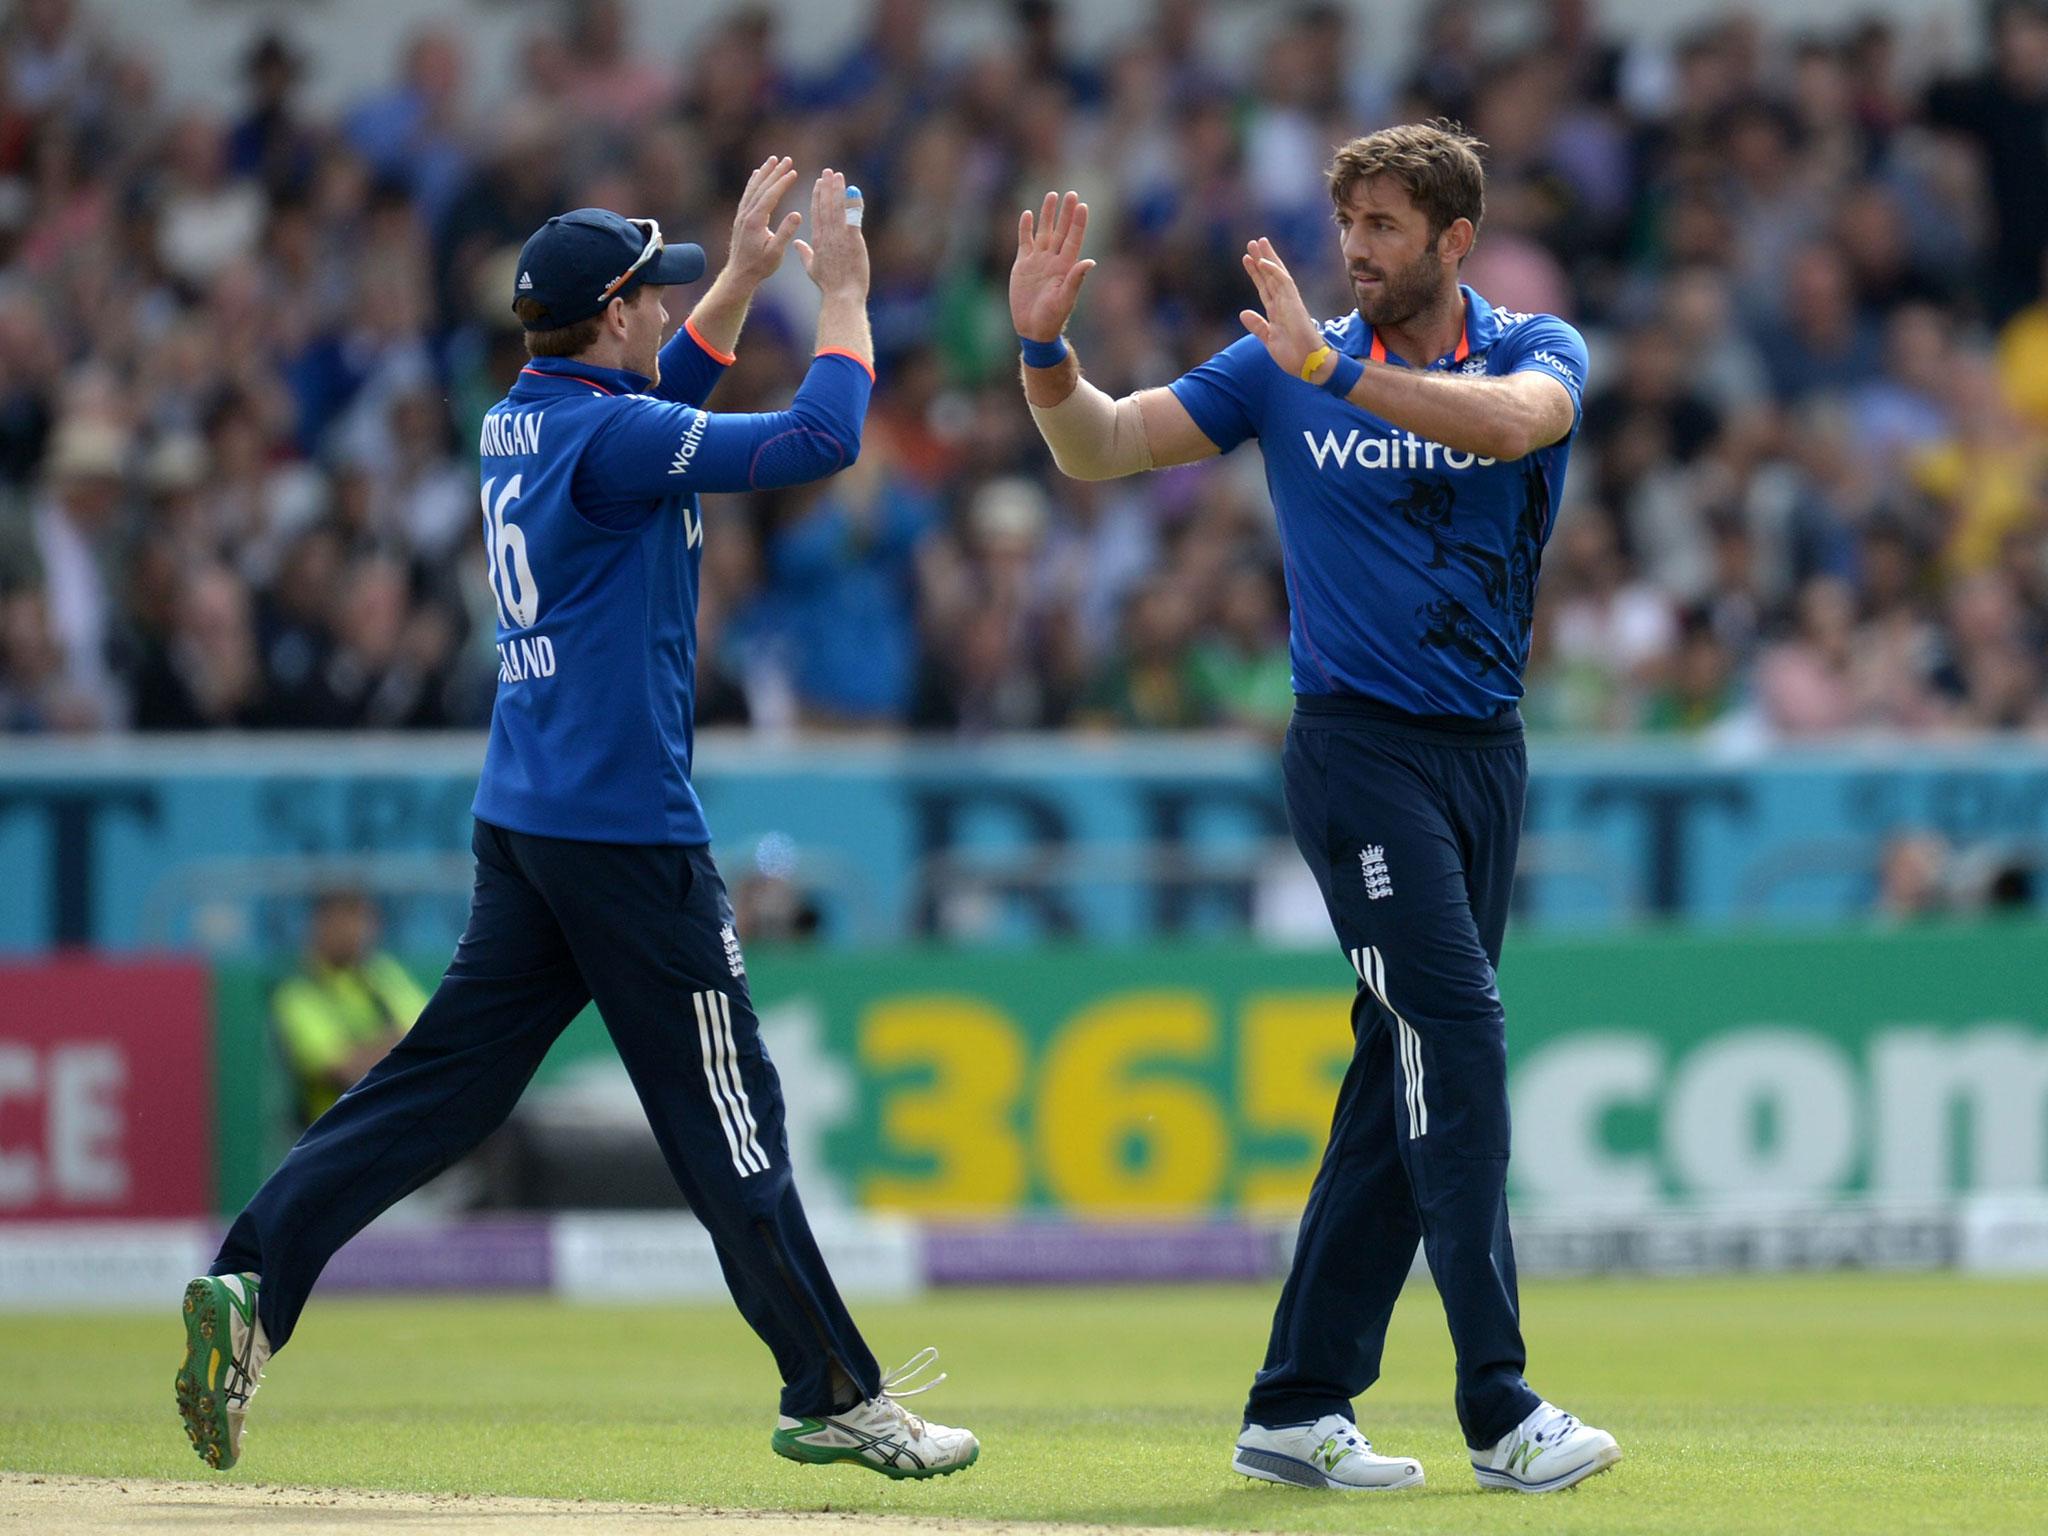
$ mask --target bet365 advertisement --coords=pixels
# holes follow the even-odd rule
[[[1178,949],[749,954],[751,983],[788,1100],[792,1150],[809,1203],[961,1217],[1034,1211],[1110,1215],[1297,1210],[1313,1174],[1349,1050],[1349,973],[1340,955],[1219,946]],[[1646,1211],[1707,1200],[1809,1202],[1858,1193],[1921,1201],[1974,1192],[2048,1190],[2048,928],[2029,924],[1813,936],[1646,936],[1585,942],[1511,941],[1500,981],[1509,1013],[1518,1210]],[[262,1071],[263,991],[256,976],[222,974],[224,1093],[244,1093]],[[614,1081],[630,1114],[623,1076],[596,1017],[586,1013],[558,1043],[531,1091],[543,1095]],[[224,1147],[223,1198],[239,1199],[263,1173],[263,1149]]]

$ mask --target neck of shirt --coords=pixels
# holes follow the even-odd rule
[[[1457,341],[1450,350],[1432,355],[1430,366],[1454,367],[1463,362],[1471,353],[1472,320],[1470,304],[1461,288],[1459,295],[1459,329]],[[1372,362],[1408,367],[1418,366],[1406,357],[1389,349],[1386,333],[1372,327],[1368,356]]]
[[[652,382],[645,376],[629,370],[608,368],[574,358],[544,357],[531,359],[520,371],[519,387],[529,387],[538,382],[554,380],[591,386],[609,394],[643,394]]]

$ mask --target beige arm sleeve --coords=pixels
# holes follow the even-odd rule
[[[1143,413],[1135,395],[1114,400],[1083,377],[1067,397],[1054,406],[1030,405],[1031,413],[1060,470],[1074,479],[1094,481],[1122,477],[1155,467]]]

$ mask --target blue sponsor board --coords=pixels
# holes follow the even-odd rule
[[[698,781],[729,884],[787,878],[808,892],[827,942],[858,945],[925,937],[1002,943],[1064,937],[1105,943],[1252,929],[1280,939],[1317,940],[1321,919],[1288,846],[1275,751],[1265,743],[1206,738],[1036,738],[973,746],[833,742],[780,747],[712,734],[700,744]],[[364,880],[384,896],[394,948],[431,950],[453,942],[466,908],[469,814],[482,738],[131,740],[80,745],[13,741],[0,748],[0,948],[18,954],[72,943],[110,948],[196,947],[224,955],[273,954],[294,947],[308,889],[329,880]],[[1645,920],[1835,922],[1870,910],[1882,848],[1897,835],[1930,831],[1990,858],[2033,869],[2048,848],[2048,748],[2008,741],[1781,751],[1734,761],[1675,746],[1566,744],[1534,742],[1518,924],[1581,931]]]

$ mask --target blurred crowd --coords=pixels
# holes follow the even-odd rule
[[[770,151],[843,168],[868,191],[880,386],[859,464],[822,486],[708,502],[699,717],[705,725],[973,733],[1069,727],[1276,729],[1290,708],[1283,583],[1256,452],[1101,486],[1058,478],[1021,405],[1005,293],[1018,210],[1054,187],[1083,191],[1098,259],[1072,333],[1093,378],[1112,393],[1165,382],[1241,334],[1243,240],[1272,235],[1323,315],[1348,310],[1322,173],[1332,145],[1381,123],[1450,115],[1490,144],[1488,216],[1466,280],[1506,308],[1560,312],[1587,331],[1595,364],[1567,499],[1548,555],[1525,713],[1538,728],[1798,736],[2048,726],[2048,7],[1990,4],[1982,38],[1867,21],[1807,32],[1762,6],[1655,45],[1611,39],[1585,2],[1434,4],[1405,75],[1378,68],[1367,8],[1313,2],[1259,7],[1257,45],[1224,53],[1204,0],[1133,0],[1127,35],[1099,56],[1074,50],[1059,3],[1005,4],[1002,40],[958,56],[940,47],[928,0],[877,0],[853,49],[819,70],[794,68],[772,7],[709,21],[677,57],[645,47],[623,0],[567,2],[523,36],[511,93],[482,100],[463,36],[427,27],[411,37],[382,87],[328,115],[303,104],[319,62],[286,33],[254,33],[216,109],[170,103],[143,50],[116,45],[88,0],[15,0],[0,38],[0,730],[476,727],[488,718],[495,671],[473,465],[478,421],[523,361],[507,270],[522,239],[554,211],[591,203],[658,220],[720,256],[744,175]],[[808,362],[809,292],[794,264],[762,292],[716,409],[778,408]]]

